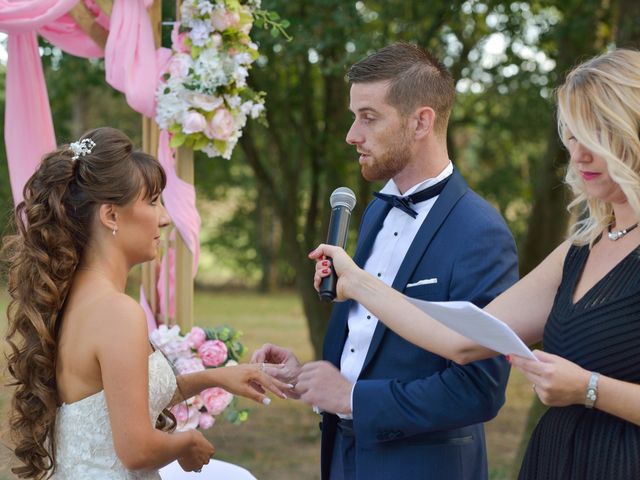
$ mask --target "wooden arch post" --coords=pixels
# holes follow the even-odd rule
[[[170,317],[168,313],[161,317],[157,292],[159,264],[157,260],[142,265],[142,282],[146,298],[157,322],[172,325],[178,324],[183,331],[190,330],[193,325],[193,302],[194,294],[193,271],[193,254],[187,247],[179,232],[175,231],[175,245],[170,244],[171,231],[176,229],[171,226],[165,234],[164,248],[165,252],[170,247],[175,247],[175,317]],[[83,2],[78,2],[69,13],[73,19],[93,40],[98,45],[104,49],[108,34],[97,22]],[[160,130],[154,119],[142,116],[142,125],[143,150],[155,157],[157,155]],[[190,184],[194,184],[193,150],[182,147],[177,150],[176,159],[176,169],[179,177]],[[156,47],[161,47],[162,11],[162,0],[155,0],[148,12],[154,33]],[[96,0],[96,3],[105,14],[110,16],[113,5],[112,0]],[[162,283],[165,299],[169,300],[169,282],[165,279]],[[176,0],[176,15],[179,20],[181,0]],[[163,310],[169,313],[169,306],[165,305]]]

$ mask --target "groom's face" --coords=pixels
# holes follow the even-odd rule
[[[363,177],[369,181],[387,180],[393,178],[409,164],[412,154],[412,138],[409,131],[407,118],[402,116],[398,110],[387,102],[388,81],[367,83],[354,83],[351,87],[349,108],[354,115],[354,121],[346,136],[347,143],[355,146],[359,156],[359,162]]]

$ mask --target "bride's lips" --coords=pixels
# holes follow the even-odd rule
[[[585,181],[589,181],[598,178],[601,174],[596,172],[582,171],[581,170],[580,174]]]

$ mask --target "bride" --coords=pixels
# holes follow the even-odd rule
[[[130,139],[117,129],[100,128],[87,132],[82,138],[45,156],[41,164],[24,188],[24,199],[15,210],[16,234],[5,238],[4,252],[9,264],[9,290],[11,299],[8,310],[9,371],[15,385],[10,424],[16,455],[22,464],[12,470],[21,478],[100,479],[159,479],[157,469],[177,459],[184,471],[199,471],[214,454],[214,448],[199,431],[171,433],[175,420],[166,408],[213,385],[268,405],[267,389],[286,399],[282,389],[289,388],[250,364],[219,368],[175,377],[165,357],[149,345],[145,314],[139,305],[124,293],[127,274],[133,265],[156,258],[161,229],[170,221],[159,197],[167,179],[158,162],[151,156],[134,151]]]

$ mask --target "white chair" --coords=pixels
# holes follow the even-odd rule
[[[209,464],[203,466],[202,471],[198,473],[194,472],[184,472],[176,460],[160,470],[160,475],[163,480],[184,480],[199,479],[222,480],[257,480],[250,472],[243,468],[236,465],[221,461],[215,460],[211,460]]]

